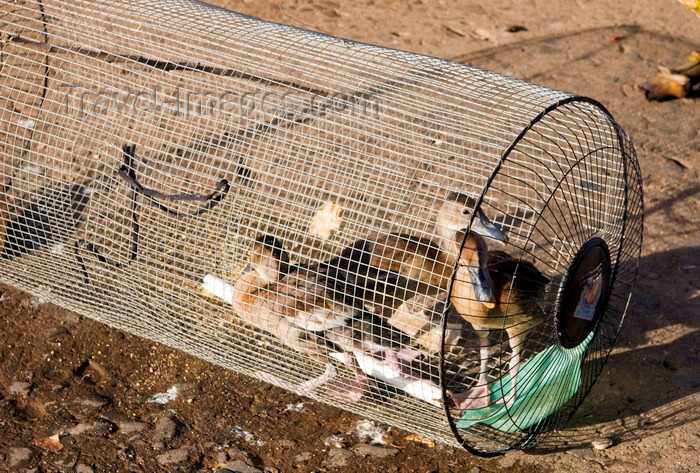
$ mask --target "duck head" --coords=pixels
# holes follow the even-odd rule
[[[290,261],[289,255],[284,249],[282,244],[276,237],[269,235],[262,235],[256,239],[251,249],[250,259],[249,264],[243,269],[243,274],[247,273],[255,270],[262,280],[268,284],[276,282],[285,274],[289,271]]]
[[[436,221],[437,230],[441,237],[446,238],[450,234],[454,235],[454,233],[468,229],[475,234],[483,236],[499,242],[504,245],[508,242],[508,237],[492,222],[488,218],[480,208],[473,210],[477,204],[476,199],[465,194],[456,192],[450,192],[439,210]],[[472,223],[472,212],[476,213]]]
[[[484,304],[488,309],[492,309],[496,307],[496,300],[493,289],[493,283],[491,279],[487,268],[488,256],[488,248],[483,238],[471,231],[467,233],[464,245],[461,250],[458,265],[467,271],[474,294],[476,300]],[[457,235],[464,238],[464,232]]]

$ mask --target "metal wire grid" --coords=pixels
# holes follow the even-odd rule
[[[322,374],[324,365],[282,345],[276,338],[239,320],[227,304],[201,295],[201,277],[209,272],[233,283],[240,275],[255,237],[268,233],[280,238],[295,263],[312,264],[329,259],[360,238],[389,231],[434,238],[436,209],[449,190],[480,196],[505,150],[542,110],[568,95],[462,65],[346,41],[272,24],[187,1],[115,2],[41,2],[11,3],[2,8],[2,88],[8,92],[0,117],[5,136],[1,175],[16,215],[30,203],[53,198],[61,209],[83,195],[89,201],[67,230],[55,234],[38,250],[2,261],[4,280],[111,325],[175,347],[246,374],[271,373],[294,384]],[[586,235],[605,234],[618,257],[616,287],[605,320],[587,352],[593,366],[575,397],[538,427],[542,432],[568,418],[590,387],[618,330],[633,280],[641,230],[641,192],[632,149],[608,117],[594,105],[578,101],[555,108],[520,138],[483,196],[482,209],[510,235],[510,252],[519,252],[553,278],[545,299],[548,318],[525,339],[525,359],[555,342],[551,318],[560,276]],[[443,410],[385,385],[369,389],[357,403],[338,402],[325,386],[313,393],[319,399],[449,444],[457,444]],[[114,172],[124,165],[123,145],[136,145],[132,169],[143,186],[167,194],[205,194],[226,178],[232,189],[214,209],[196,217],[174,218],[139,195]],[[444,349],[454,377],[466,386],[474,384],[478,349],[467,324],[461,324],[458,342],[450,341]],[[461,440],[481,451],[501,450],[522,443],[528,434],[509,434],[479,425],[458,433]],[[309,222],[327,200],[342,206],[342,225],[328,240],[308,234]],[[152,91],[163,100],[162,110],[117,108],[124,95]],[[509,348],[503,333],[492,334],[491,378],[504,374]],[[423,379],[440,382],[440,353],[432,350],[411,365]],[[105,264],[75,245],[86,240],[120,268]],[[228,110],[208,108],[222,93],[240,100]],[[274,99],[293,97],[294,101],[265,109],[255,101],[266,95]],[[443,288],[432,288],[425,307],[437,306],[447,298]],[[429,324],[434,329],[460,319],[437,312]],[[197,210],[194,203],[166,202],[182,214]],[[131,259],[135,217],[139,225],[137,258]],[[198,102],[185,110],[181,98],[185,93]],[[66,213],[43,211],[53,219],[66,220]],[[573,222],[560,228],[552,224],[562,217]],[[37,235],[36,224],[24,230]]]
[[[556,108],[532,126],[507,156],[487,191],[493,202],[508,203],[483,208],[507,229],[511,245],[520,249],[522,260],[531,261],[551,279],[543,304],[546,316],[544,322],[529,333],[522,348],[527,358],[557,343],[556,302],[564,276],[580,247],[592,237],[602,236],[610,247],[613,271],[617,276],[607,309],[581,361],[581,384],[576,394],[557,411],[534,425],[522,425],[519,432],[507,435],[488,426],[479,425],[457,432],[461,439],[476,450],[491,452],[532,445],[539,434],[558,428],[572,415],[591,387],[611,349],[623,319],[636,274],[641,245],[641,229],[642,209],[640,173],[628,138],[601,110],[589,104],[574,101]],[[492,349],[495,353],[489,365],[490,379],[497,379],[508,373],[509,341],[504,331],[492,335]],[[472,358],[478,359],[478,341],[472,339],[461,345],[462,350],[471,348]],[[514,219],[513,200],[519,203],[520,218]],[[534,409],[541,400],[534,398],[529,400]],[[457,380],[463,373],[458,370],[451,375]],[[527,379],[518,378],[518,383],[527,383]],[[471,367],[461,364],[463,370],[474,369]],[[511,419],[517,424],[522,418]]]

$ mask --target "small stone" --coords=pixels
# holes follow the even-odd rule
[[[227,470],[237,473],[263,473],[261,470],[241,460],[237,460],[226,464],[224,468],[216,471],[223,473],[229,473],[225,471]]]
[[[651,451],[646,455],[645,459],[652,462],[656,462],[660,460],[662,457],[661,453],[658,451]]]
[[[16,122],[18,126],[23,128],[32,129],[36,126],[37,122],[35,120],[27,119],[23,119]]]
[[[253,463],[253,459],[252,455],[248,452],[244,450],[234,446],[233,447],[227,448],[225,452],[228,456],[227,460],[240,460],[246,463],[251,464]]]
[[[101,396],[97,394],[94,394],[84,398],[75,398],[67,402],[68,407],[75,407],[89,409],[99,409],[105,406],[109,403],[109,399],[105,397]]]
[[[471,468],[468,473],[481,473],[482,470],[477,466],[475,466]]]
[[[94,469],[89,466],[84,464],[78,464],[75,469],[75,473],[94,473]]]
[[[284,439],[283,439],[278,441],[278,445],[281,447],[286,448],[294,448],[297,446],[297,442],[296,442],[292,440]]]
[[[302,452],[294,457],[293,461],[296,463],[301,463],[305,462],[309,460],[313,457],[313,453],[311,452]]]
[[[593,460],[597,457],[596,456],[593,450],[585,448],[581,448],[579,449],[571,450],[571,453],[578,458],[582,460]]]
[[[77,314],[73,312],[69,311],[62,311],[61,316],[61,318],[67,325],[72,326],[78,324],[80,321],[80,316]]]
[[[115,426],[111,423],[106,421],[98,421],[94,422],[90,422],[80,423],[69,429],[67,431],[68,434],[74,436],[86,434],[95,435],[105,435],[112,432]]]
[[[24,397],[28,396],[31,389],[31,382],[16,381],[11,384],[8,388],[10,394],[14,396],[19,396]]]
[[[76,453],[77,454],[70,454],[67,456],[53,461],[53,464],[58,467],[60,472],[67,471],[71,471],[77,463],[80,454]]]
[[[344,449],[337,449],[337,448],[330,451],[328,459],[326,463],[328,467],[334,468],[338,468],[343,467],[347,465],[348,461],[354,454],[352,451]]]
[[[368,457],[382,458],[394,456],[398,453],[398,449],[366,444],[358,444],[352,448],[353,452],[359,456]]]
[[[600,438],[602,439],[597,439],[591,442],[592,449],[593,448],[599,450],[603,450],[608,448],[612,446],[614,443],[612,439],[608,438]]]
[[[150,424],[146,422],[126,422],[119,424],[119,428],[118,433],[122,434],[127,435],[140,432],[148,428]]]
[[[13,447],[8,449],[7,460],[10,468],[15,468],[27,462],[32,458],[33,454],[32,450],[28,448],[24,447]]]
[[[165,392],[155,394],[148,399],[147,402],[152,403],[163,405],[167,404],[167,403],[176,399],[178,395],[178,386],[173,386]]]
[[[164,443],[168,442],[174,438],[177,433],[178,427],[177,423],[169,417],[164,416],[159,418],[156,422],[154,431],[153,436],[153,443]]]
[[[54,326],[47,328],[45,332],[48,336],[53,337],[64,335],[69,333],[68,329],[66,327],[62,326],[58,325],[60,326]]]
[[[495,462],[499,468],[503,470],[511,468],[515,465],[516,461],[516,457],[511,454],[507,454],[498,458]]]
[[[156,457],[157,461],[162,465],[166,465],[176,463],[181,463],[187,461],[189,458],[189,452],[187,448],[178,448],[164,453]]]
[[[386,426],[378,424],[369,420],[362,420],[355,423],[354,430],[355,435],[360,439],[366,439],[370,445],[386,445],[386,440],[385,438],[388,433],[388,429]]]

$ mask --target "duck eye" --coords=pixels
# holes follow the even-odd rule
[[[470,210],[466,208],[465,209],[464,208],[462,212],[464,215],[468,215],[470,212],[468,211]]]

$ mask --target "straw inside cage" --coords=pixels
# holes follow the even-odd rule
[[[0,131],[3,135],[1,169],[2,281],[41,295],[79,313],[306,395],[446,443],[484,452],[527,446],[528,439],[561,425],[578,406],[595,379],[619,329],[635,277],[641,234],[641,181],[629,139],[598,103],[459,64],[352,42],[257,20],[192,1],[27,2],[2,6]],[[591,260],[582,249],[598,241],[606,259],[604,297],[588,324],[568,326],[564,298],[588,289],[572,284],[572,265]],[[497,233],[471,237],[483,217]],[[574,341],[562,347],[561,324]],[[515,338],[520,361],[512,364]]]

